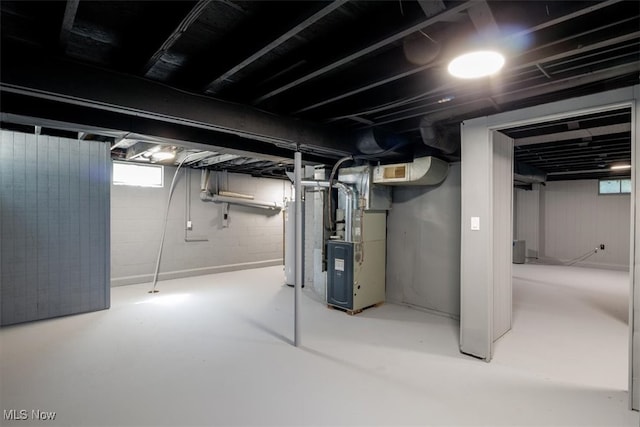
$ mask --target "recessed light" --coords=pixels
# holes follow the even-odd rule
[[[503,55],[494,51],[475,51],[458,56],[449,63],[448,70],[450,74],[456,77],[464,79],[472,79],[484,77],[491,75],[499,71],[503,66],[505,62]]]

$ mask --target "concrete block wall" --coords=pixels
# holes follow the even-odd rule
[[[460,163],[451,165],[448,175],[444,182],[436,186],[398,187],[393,188],[392,208],[389,212],[387,220],[387,250],[386,293],[388,301],[412,305],[452,317],[458,317],[460,313],[460,192],[461,179]]]
[[[228,227],[222,227],[222,204],[200,201],[200,171],[181,168],[173,195],[168,220],[159,278],[165,279],[279,264],[283,263],[283,213],[229,204]],[[169,189],[176,167],[164,166],[164,188],[158,188],[112,185],[111,216],[112,220],[111,235],[112,260],[111,264],[112,286],[150,282],[155,268]],[[251,194],[257,199],[282,203],[283,199],[291,197],[291,186],[289,181],[253,177],[239,174],[228,174],[227,190],[239,193]],[[193,229],[186,232],[187,210],[189,211]]]

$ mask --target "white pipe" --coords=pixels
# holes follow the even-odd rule
[[[302,279],[302,264],[303,260],[302,253],[302,160],[300,152],[295,152],[294,156],[295,174],[294,185],[295,183],[295,223],[296,227],[295,238],[295,276],[294,299],[294,346],[298,347],[301,343],[300,318],[300,306]]]
[[[208,191],[209,183],[210,171],[207,169],[203,169],[201,173],[201,180],[200,187],[201,191]]]
[[[217,194],[210,195],[206,192],[201,192],[200,196],[201,200],[213,202],[218,203],[225,203],[236,204],[253,207],[266,209],[273,210],[281,210],[282,206],[277,202],[254,200],[224,196]]]
[[[239,198],[250,200],[254,200],[254,196],[252,195],[239,193],[227,191],[219,191],[218,194],[222,196],[225,196]]]

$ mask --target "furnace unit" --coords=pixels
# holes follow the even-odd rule
[[[351,198],[347,192],[339,192],[338,218],[345,218],[338,226],[337,236],[327,242],[327,304],[344,309],[351,313],[358,312],[365,308],[384,302],[385,298],[386,232],[386,211],[391,206],[391,194],[390,189],[372,185],[370,165],[341,169],[338,181],[352,190]]]

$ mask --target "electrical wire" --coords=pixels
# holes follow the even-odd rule
[[[183,158],[179,164],[173,177],[170,188],[166,207],[160,243],[156,264],[153,280],[152,289],[149,293],[154,293],[158,292],[156,288],[159,271],[163,249],[164,242],[166,233],[166,228],[168,220],[169,210],[172,197],[175,188],[176,180],[178,173],[185,162],[188,158],[199,153],[191,153]]]
[[[592,250],[577,258],[575,258],[567,263],[565,263],[565,265],[570,266],[572,266],[577,263],[585,260],[597,253],[598,249],[597,248],[593,250]]]

